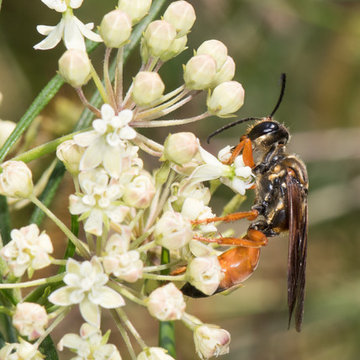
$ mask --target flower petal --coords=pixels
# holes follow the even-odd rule
[[[64,286],[50,294],[48,298],[49,301],[56,305],[63,306],[68,306],[72,304],[72,302],[70,299],[71,295],[75,289],[75,288],[67,286]]]
[[[101,210],[93,209],[95,210],[92,210],[88,218],[85,223],[84,228],[85,231],[89,233],[93,234],[97,236],[101,236],[102,234],[103,220],[103,214]]]
[[[98,329],[100,326],[101,312],[99,306],[91,302],[88,298],[89,297],[85,297],[83,301],[81,302],[79,307],[80,311],[81,314],[85,321],[86,321],[92,325],[96,326]]]
[[[50,34],[52,30],[53,31],[56,27],[57,26],[50,26],[42,25],[38,25],[36,28],[38,32],[42,35],[46,36]]]
[[[45,39],[43,39],[40,43],[36,44],[33,48],[37,50],[46,50],[54,48],[60,41],[62,37],[64,29],[64,23],[63,18],[54,28]]]
[[[64,42],[67,49],[76,49],[84,51],[86,51],[86,48],[84,39],[82,34],[77,24],[76,20],[77,20],[75,16],[71,15],[72,16],[66,16],[65,19],[64,38]]]
[[[96,304],[98,304],[103,307],[106,308],[115,308],[126,305],[125,304],[125,302],[122,296],[114,290],[108,287],[104,286],[97,289],[93,289],[91,293],[89,293],[89,299]]]
[[[86,149],[80,162],[80,163],[79,167],[81,171],[84,170],[93,169],[99,165],[100,165],[103,160],[103,157],[107,147],[106,143],[103,137],[100,137],[95,141]]]
[[[74,17],[75,19],[76,24],[83,35],[87,38],[93,41],[97,42],[101,42],[103,41],[100,35],[99,35],[92,31],[90,30],[93,28],[93,24],[91,23],[87,24],[83,24],[78,18]]]

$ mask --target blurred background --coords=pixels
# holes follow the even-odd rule
[[[217,324],[232,334],[231,352],[222,359],[263,360],[334,360],[359,360],[360,346],[360,210],[360,123],[360,1],[346,0],[192,0],[198,19],[189,37],[188,50],[164,66],[160,72],[169,91],[182,83],[182,66],[203,41],[214,38],[224,42],[237,65],[235,80],[242,83],[246,92],[245,103],[238,117],[265,116],[270,113],[278,97],[280,87],[279,78],[283,71],[288,77],[285,98],[275,118],[289,127],[292,135],[289,151],[297,153],[307,164],[310,180],[308,265],[304,322],[302,332],[297,334],[293,327],[287,329],[286,281],[287,265],[287,235],[270,239],[268,247],[263,248],[259,267],[242,288],[227,296],[220,295],[204,299],[188,301],[187,310],[199,316],[204,322]],[[20,118],[36,95],[57,70],[57,60],[63,51],[63,45],[46,52],[36,51],[31,47],[43,38],[36,31],[36,24],[54,25],[60,17],[38,1],[4,0],[0,16],[0,89],[4,97],[0,110],[0,118],[15,121]],[[42,142],[69,131],[82,109],[72,89],[65,85],[37,122],[38,141]],[[191,130],[199,137],[205,147],[214,154],[227,144],[235,145],[247,127],[241,126],[219,135],[208,146],[204,141],[210,132],[231,120],[210,118],[202,122],[171,131]],[[129,311],[129,317],[150,345],[155,346],[157,342],[157,323],[146,314],[135,307]],[[116,1],[105,0],[101,1],[87,0],[77,14],[84,22],[100,23],[103,14],[113,8]],[[192,335],[180,322],[176,326],[178,359],[195,359]],[[200,97],[176,114],[176,118],[192,116],[205,111],[205,97]],[[140,63],[139,54],[135,51],[126,69],[128,80],[136,73]],[[219,211],[232,195],[228,189],[221,189],[217,194],[215,205]],[[66,217],[66,208],[62,199],[53,204],[53,211]],[[64,194],[73,192],[70,180],[66,177],[60,189]],[[100,45],[92,57],[101,65],[103,49]],[[162,141],[166,135],[165,129],[152,134],[157,140]],[[233,225],[239,234],[246,226],[246,222]],[[58,341],[64,329],[59,329],[53,340]],[[23,225],[24,218],[18,217],[13,222]],[[46,224],[48,231],[57,231],[52,224]],[[251,206],[252,200],[250,195],[245,208]],[[114,337],[112,341],[117,342],[123,347],[120,339]],[[60,233],[58,247],[64,243]],[[127,356],[125,348],[122,352],[125,360]]]

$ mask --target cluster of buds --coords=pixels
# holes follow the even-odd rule
[[[13,287],[27,286],[19,280],[26,272],[31,277],[34,271],[52,263],[62,265],[66,270],[54,278],[35,280],[40,285],[56,281],[47,299],[55,312],[36,304],[21,302],[13,310],[13,323],[21,336],[30,341],[37,339],[35,347],[24,340],[15,346],[7,345],[0,353],[30,352],[28,359],[41,358],[36,348],[72,306],[78,306],[85,322],[80,330],[80,336],[73,333],[65,334],[58,346],[59,350],[68,347],[77,354],[77,358],[99,358],[122,359],[115,345],[107,344],[109,332],[102,336],[100,329],[103,309],[108,309],[122,334],[130,331],[142,348],[136,359],[174,359],[164,348],[147,346],[131,324],[124,311],[127,300],[148,308],[150,315],[161,321],[182,320],[193,333],[196,352],[202,360],[229,352],[230,334],[214,325],[203,324],[200,320],[186,313],[184,297],[179,288],[186,281],[206,295],[214,295],[224,276],[218,257],[220,253],[212,244],[221,235],[213,222],[200,222],[215,217],[210,205],[211,194],[206,181],[218,179],[241,195],[253,185],[253,175],[240,156],[231,166],[222,163],[230,152],[229,148],[222,150],[217,158],[205,151],[194,134],[190,132],[171,133],[161,144],[141,134],[140,128],[173,126],[194,122],[211,116],[224,117],[232,116],[244,103],[244,91],[242,85],[234,80],[235,64],[223,43],[217,40],[209,40],[202,43],[183,67],[183,84],[168,93],[158,71],[164,63],[186,50],[187,37],[196,19],[194,8],[186,1],[174,1],[167,8],[161,20],[150,22],[141,39],[142,65],[126,92],[123,88],[124,47],[129,42],[134,27],[149,11],[152,0],[119,0],[118,7],[104,16],[99,27],[99,35],[92,32],[92,24],[84,24],[72,14],[82,4],[82,0],[41,0],[49,7],[63,15],[57,27],[39,26],[38,31],[47,37],[34,47],[43,50],[55,47],[63,37],[67,49],[59,61],[59,73],[77,92],[84,105],[96,115],[91,128],[58,145],[56,154],[73,178],[76,192],[69,197],[69,210],[83,226],[85,241],[78,238],[58,219],[37,200],[34,194],[31,172],[23,162],[9,161],[1,165],[0,194],[12,197],[29,199],[42,209],[65,232],[83,259],[58,260],[51,257],[52,245],[49,237],[33,225],[11,232],[12,240],[2,248],[0,254],[10,278],[18,281]],[[202,114],[182,119],[161,119],[190,101],[202,91],[207,92],[206,111]],[[84,37],[105,44],[104,81],[100,80],[85,50]],[[104,104],[98,109],[88,102],[82,88],[90,79],[94,80]],[[149,293],[129,287],[144,280],[170,282]],[[145,169],[140,150],[158,159],[161,165],[153,174]],[[115,80],[110,77],[109,62],[115,49]],[[135,354],[130,341],[125,340],[131,355]],[[170,255],[169,261],[158,255],[162,252]],[[54,320],[49,328],[48,320]]]

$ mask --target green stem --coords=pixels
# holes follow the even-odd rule
[[[145,302],[141,299],[137,297],[128,290],[125,287],[113,280],[108,283],[109,287],[113,288],[115,290],[130,300],[139,305],[145,306]]]
[[[47,278],[38,279],[30,281],[19,283],[1,283],[0,285],[0,289],[7,289],[24,288],[37,286],[56,282],[63,280],[64,274],[58,274]]]
[[[174,321],[159,321],[159,336],[158,334],[159,341],[159,346],[167,350],[170,356],[176,358],[175,338],[175,334]],[[170,253],[168,249],[162,247],[161,258],[161,264],[170,264]],[[165,276],[169,273],[169,269],[165,269],[160,272]]]
[[[10,217],[7,201],[7,198],[4,196],[0,196],[0,234],[4,247],[11,239],[10,234],[11,230]]]
[[[86,259],[90,259],[90,255],[89,252],[84,245],[67,227],[63,222],[59,219],[40,201],[34,196],[30,196],[30,200],[38,207],[58,226],[76,247],[79,251],[80,255]]]
[[[109,100],[107,94],[103,85],[95,69],[92,64],[91,62],[91,75],[93,80],[100,95],[104,103],[109,103]]]

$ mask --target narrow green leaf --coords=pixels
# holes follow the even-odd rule
[[[47,336],[42,342],[39,348],[40,352],[46,356],[45,359],[48,360],[58,360],[59,358],[57,354],[56,348],[55,345],[50,336]]]
[[[79,230],[79,228],[78,215],[71,215],[71,229],[72,233],[76,236],[78,236]],[[65,251],[64,258],[65,259],[67,259],[75,254],[75,248],[76,250],[74,243],[72,242],[68,239],[67,247]],[[61,273],[65,271],[65,265],[59,267],[59,271],[57,272]]]
[[[0,195],[0,234],[2,239],[3,245],[6,245],[10,240],[10,230],[11,232],[10,216],[7,203],[7,198],[3,196]]]

